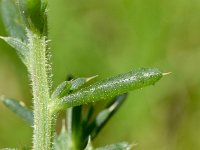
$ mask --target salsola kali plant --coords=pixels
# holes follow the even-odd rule
[[[127,73],[118,75],[92,84],[89,81],[96,77],[80,78],[73,79],[71,77],[57,86],[53,92],[52,87],[52,78],[49,47],[48,43],[47,8],[48,0],[1,0],[1,10],[2,18],[9,37],[0,37],[17,51],[17,53],[27,68],[31,84],[33,96],[33,111],[29,110],[25,105],[18,101],[1,95],[1,101],[10,109],[30,124],[33,128],[33,140],[31,148],[27,149],[40,150],[121,150],[126,150],[131,149],[131,145],[126,142],[110,145],[99,148],[94,148],[92,145],[92,141],[98,134],[102,128],[118,109],[127,97],[127,91],[134,90],[150,85],[154,85],[164,74],[157,69],[151,68],[143,68],[134,70]],[[64,119],[62,128],[59,134],[56,134],[55,129],[56,119],[61,111],[66,111],[68,116]],[[110,100],[106,107],[99,112],[100,113],[95,112],[95,107],[92,103],[102,100],[106,100],[110,99]],[[65,126],[67,121],[67,129]]]

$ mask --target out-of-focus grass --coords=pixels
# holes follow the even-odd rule
[[[53,66],[55,85],[65,79],[67,73],[72,73],[76,76],[88,76],[99,74],[101,78],[130,70],[139,67],[156,67],[160,68],[165,72],[173,72],[154,86],[150,87],[131,93],[127,101],[119,112],[104,129],[95,142],[96,146],[124,140],[138,144],[136,149],[153,150],[195,150],[200,149],[200,101],[200,72],[199,68],[200,64],[200,28],[200,1],[194,0],[171,0],[167,1],[157,0],[108,0],[97,1],[87,0],[58,0],[56,1],[50,1],[49,16],[50,37],[51,41]],[[0,40],[0,93],[23,100],[30,105],[31,98],[25,68],[12,49]],[[3,106],[0,103],[0,148],[4,146],[27,145],[31,143],[31,128],[23,127],[26,125],[12,114]],[[1,35],[5,35],[1,22],[0,27]]]

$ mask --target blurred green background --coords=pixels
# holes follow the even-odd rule
[[[109,122],[95,141],[95,146],[103,145],[126,140],[137,145],[135,149],[142,150],[200,150],[200,50],[200,0],[127,0],[102,0],[98,1],[90,0],[49,0],[49,33],[51,41],[51,45],[54,80],[54,86],[63,81],[68,73],[72,73],[76,76],[90,76],[98,74],[102,78],[129,71],[134,68],[143,67],[155,67],[159,68],[164,72],[172,72],[172,74],[163,78],[158,84],[136,91],[130,93],[128,99],[119,112]],[[25,66],[21,63],[14,50],[2,41],[0,41],[0,93],[23,101],[31,108],[31,92]],[[7,147],[20,147],[24,145],[31,146],[31,139],[32,129],[25,123],[1,104],[0,105],[0,148]],[[0,20],[0,35],[6,35],[2,22]]]

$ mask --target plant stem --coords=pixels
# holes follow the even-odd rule
[[[48,109],[48,104],[51,99],[50,98],[48,75],[47,64],[48,66],[48,61],[46,57],[46,48],[47,50],[45,37],[41,37],[36,34],[34,34],[30,32],[28,32],[29,41],[30,55],[28,64],[28,69],[30,73],[30,77],[32,82],[33,91],[34,109],[33,114],[34,112],[34,126],[33,149],[36,150],[50,150],[52,146],[52,136],[53,131],[52,127],[53,123],[53,114],[51,110],[52,109]]]

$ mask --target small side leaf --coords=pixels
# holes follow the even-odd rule
[[[16,38],[18,38],[22,40],[26,40],[26,36],[25,27],[22,21],[22,18],[20,17],[20,13],[15,3],[15,0],[2,0],[1,3],[1,9],[3,21],[6,28],[5,28],[10,36]]]
[[[70,89],[72,91],[78,90],[78,89],[88,82],[97,77],[97,76],[98,75],[87,78],[78,78],[74,80],[72,80],[72,85]]]
[[[45,29],[47,25],[46,16],[46,11],[47,1],[35,0],[18,0],[18,3],[19,9],[23,18],[24,23],[25,23],[27,28],[31,29],[32,31],[34,30],[39,33],[42,34],[46,34],[46,29]]]
[[[58,85],[54,92],[52,93],[51,98],[51,99],[60,98],[69,94],[69,93],[79,89],[80,88],[85,84],[96,77],[95,75],[94,77],[84,78],[78,78],[74,80],[69,81],[65,81]]]
[[[53,93],[52,92],[51,99],[60,98],[68,94],[72,85],[73,84],[69,81],[65,81],[63,82],[57,86],[57,87]]]
[[[97,148],[94,150],[129,150],[133,147],[131,145],[126,142],[122,142],[120,143],[114,144],[103,147]]]
[[[127,95],[128,94],[122,94],[124,95],[120,95],[115,98],[112,102],[113,103],[109,104],[109,107],[108,107],[99,113],[96,118],[96,122],[97,126],[100,126],[105,123],[107,119],[108,120],[111,116],[111,114],[112,116],[114,112],[115,113],[124,101],[126,99]]]
[[[108,117],[110,113],[109,109],[104,109],[104,110],[100,112],[96,118],[96,124],[97,126],[101,126],[101,124],[103,124]]]
[[[104,109],[100,112],[97,114],[96,119],[86,128],[88,128],[87,131],[87,135],[91,135],[91,138],[94,139],[98,134],[104,126],[117,111],[120,108],[127,97],[128,94],[126,93],[121,95],[120,95],[116,97],[107,105],[105,109]]]
[[[0,39],[2,39],[12,47],[15,48],[18,54],[24,63],[26,63],[26,59],[28,58],[29,49],[28,49],[27,45],[20,40],[16,38],[10,37],[4,37],[0,36]]]
[[[54,142],[54,150],[66,150],[69,145],[68,142],[68,138],[69,140],[65,125],[64,120],[62,126],[62,127],[59,135],[56,135]]]
[[[13,99],[2,97],[4,98],[1,98],[2,101],[5,105],[6,106],[17,115],[23,119],[31,125],[33,125],[33,115],[31,111],[26,107],[25,106],[23,102],[20,102]]]
[[[94,150],[93,146],[92,145],[90,137],[89,138],[88,143],[85,149],[83,150]]]

